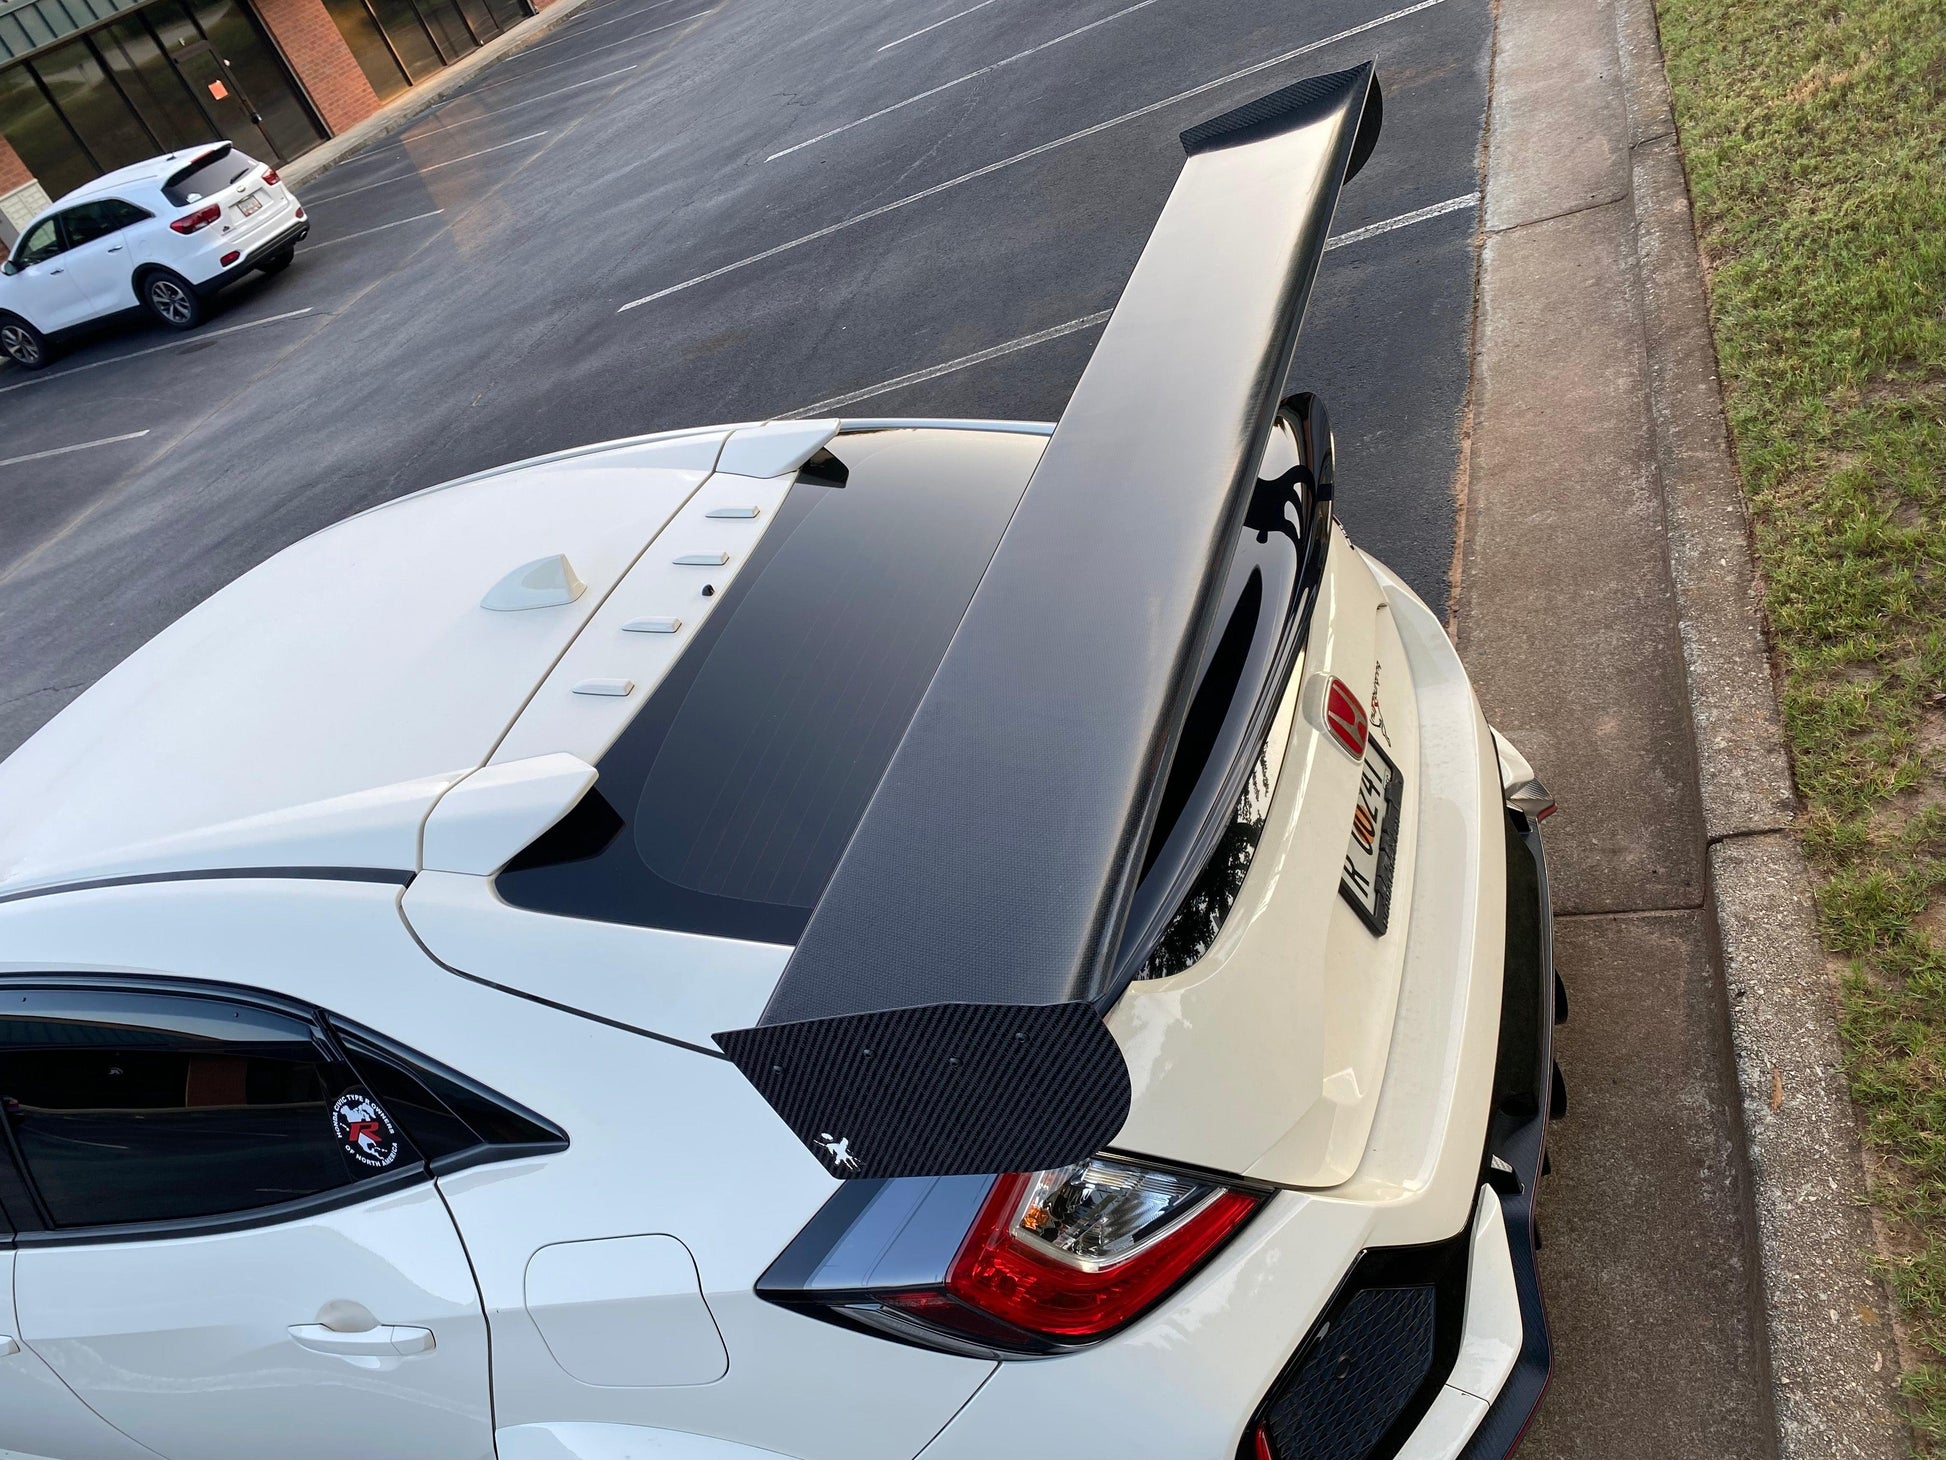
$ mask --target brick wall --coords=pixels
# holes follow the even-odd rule
[[[32,180],[33,175],[4,137],[0,135],[0,196],[8,193]]]
[[[379,99],[320,0],[255,0],[256,11],[275,38],[332,133],[342,132],[378,110]]]

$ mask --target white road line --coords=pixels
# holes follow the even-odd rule
[[[149,428],[111,437],[49,449],[8,458],[0,459],[0,467],[13,466],[92,448],[140,438],[150,434]]]
[[[308,244],[307,252],[360,238],[418,221],[443,215],[444,209],[437,209],[431,211],[349,234]]]
[[[164,351],[176,349],[208,339],[311,314],[313,306],[213,330],[200,330],[167,343],[76,366],[49,374],[37,375],[10,385],[0,386],[0,394],[63,378],[68,375]]]
[[[1039,332],[842,395],[825,399],[789,412],[785,418],[815,416],[852,403],[910,385],[924,382],[1101,324],[1109,318],[1112,311],[1101,311]]]
[[[340,192],[306,200],[306,206],[315,206],[395,183],[412,180],[432,171],[473,159],[549,135],[548,131],[544,130],[470,153],[428,165],[415,167],[413,171],[395,177],[379,180]]]
[[[883,52],[986,7],[996,0],[979,0],[979,3],[942,19],[876,48],[878,52]]]
[[[638,65],[632,64],[618,70],[566,86],[449,123],[443,126],[426,128],[411,135],[405,140],[414,141],[453,130],[550,98],[602,82],[638,69]],[[462,96],[455,101],[467,99]],[[446,103],[450,106],[457,103]]]
[[[579,63],[587,56],[628,44],[645,37],[682,26],[715,13],[719,5],[687,17],[658,26],[652,27],[587,50],[579,55],[532,69],[504,79],[474,87],[470,94],[477,95],[486,91],[525,80],[549,70]],[[509,65],[518,60],[517,56],[509,59]]]
[[[764,160],[774,161],[976,79],[1154,4],[1158,0],[1138,0],[1123,9],[954,79],[771,154]]]
[[[1327,251],[1353,244],[1378,235],[1461,210],[1478,206],[1478,193],[1470,193],[1332,237],[1324,245]]]
[[[1414,4],[1298,48],[1280,54],[1198,86],[955,177],[760,252],[632,300],[618,308],[618,314],[645,305],[833,235],[855,225],[872,220],[1073,143],[1273,67],[1329,45],[1439,5],[1445,0],[1418,0]]]
[[[586,27],[569,26],[570,34],[565,33],[552,39],[522,48],[516,55],[527,56],[546,48],[574,39],[580,34],[632,19],[639,15],[665,7],[677,0],[657,0],[653,3]]]
[[[857,401],[949,374],[1104,323],[1113,312],[1104,310],[964,356],[900,376],[843,395],[831,397],[787,413],[786,419],[816,416]],[[1376,223],[1329,239],[1324,248],[1328,251],[1476,205],[1478,194],[1469,194]]]

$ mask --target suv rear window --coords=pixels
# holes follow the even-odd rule
[[[683,655],[599,765],[598,785],[571,815],[509,865],[496,882],[505,901],[537,911],[767,942],[795,942],[843,852],[945,651],[1015,509],[1043,442],[995,434],[887,432],[833,442],[850,475],[842,487],[802,474],[743,569]]]
[[[173,205],[182,206],[199,201],[232,185],[257,165],[254,160],[227,145],[198,159],[189,166],[170,176],[163,186],[163,195]]]

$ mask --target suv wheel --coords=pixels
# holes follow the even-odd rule
[[[0,352],[16,364],[26,369],[39,369],[49,363],[50,351],[46,337],[35,327],[18,316],[0,316]]]
[[[142,300],[153,316],[166,326],[181,330],[193,328],[203,320],[205,313],[203,301],[189,283],[178,275],[165,271],[156,271],[145,277],[141,289]]]
[[[266,275],[272,275],[280,272],[289,267],[294,259],[294,246],[280,251],[262,262],[258,267]]]

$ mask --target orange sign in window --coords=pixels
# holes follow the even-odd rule
[[[224,99],[229,95],[224,83],[220,80],[208,83],[208,90],[215,99]]]

